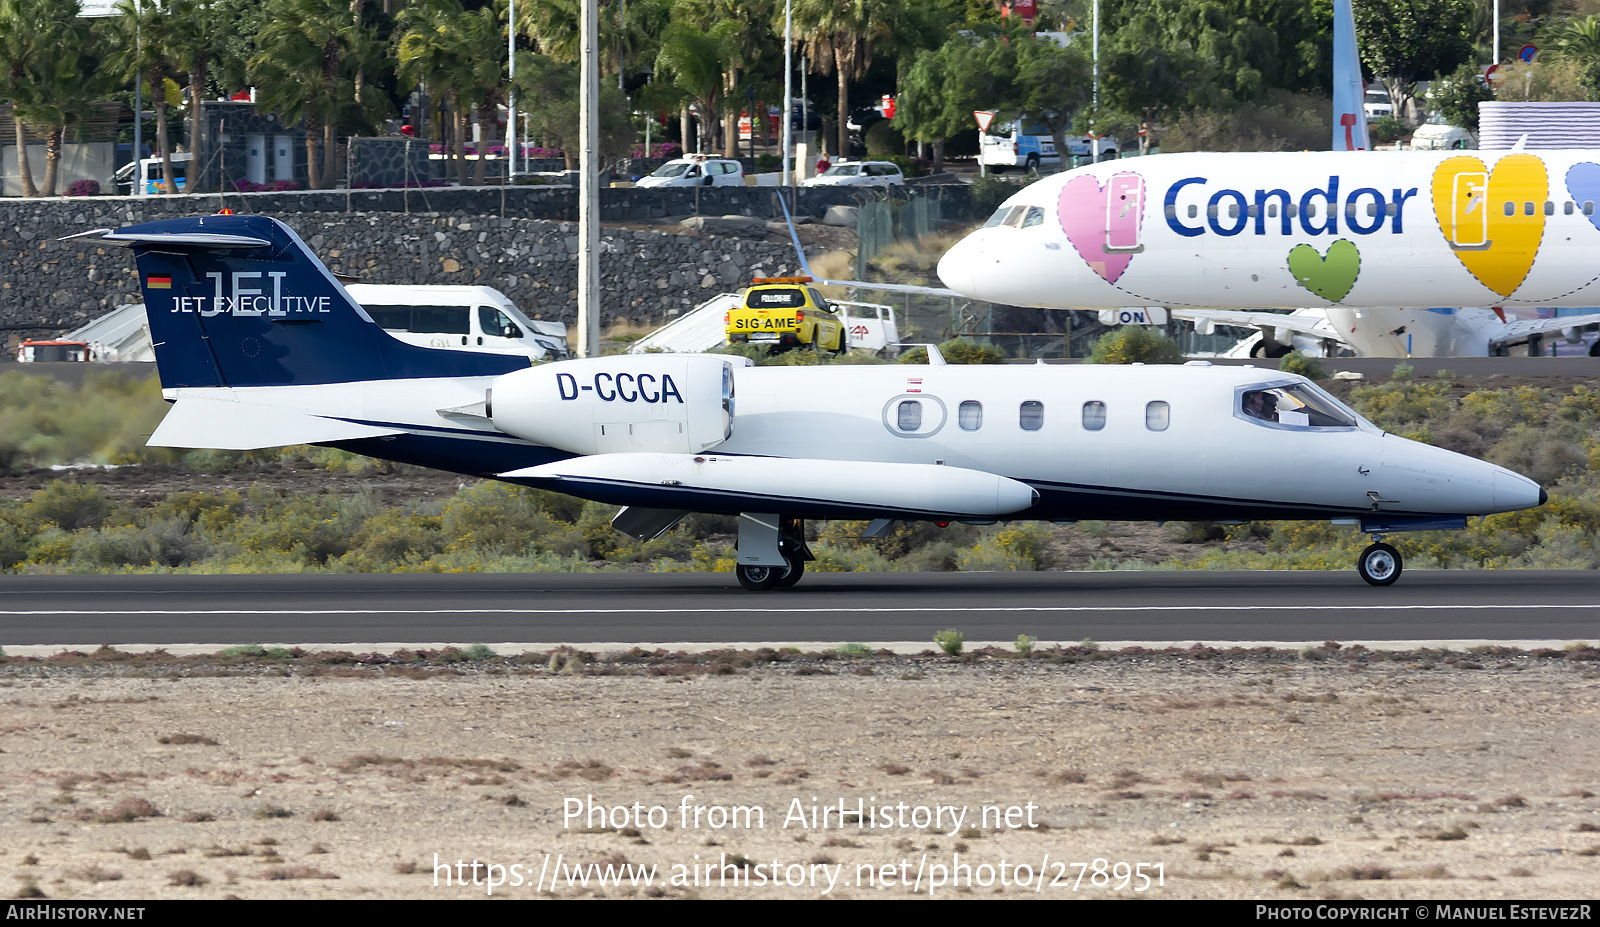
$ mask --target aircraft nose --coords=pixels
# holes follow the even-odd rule
[[[1496,507],[1503,511],[1515,511],[1545,504],[1548,498],[1546,491],[1533,480],[1505,469],[1497,469],[1493,478],[1493,494]]]
[[[938,263],[937,274],[946,287],[967,295],[974,295],[977,272],[977,266],[983,255],[983,246],[978,234],[973,234],[966,237],[950,248]]]

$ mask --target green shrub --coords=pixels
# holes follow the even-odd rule
[[[866,131],[863,139],[869,158],[886,160],[896,155],[903,155],[906,147],[904,137],[894,126],[891,120],[885,119],[872,124]]]
[[[1003,203],[1022,188],[1023,184],[1005,179],[994,173],[972,179],[969,189],[969,201],[971,210],[975,216],[986,219]]]
[[[958,630],[951,629],[936,632],[933,636],[933,640],[947,655],[956,656],[960,654],[964,646],[964,634]]]
[[[1381,116],[1368,121],[1368,132],[1370,142],[1374,145],[1380,145],[1391,144],[1409,135],[1413,130],[1405,123],[1391,116]]]
[[[1102,336],[1093,343],[1087,362],[1097,364],[1130,364],[1137,363],[1160,364],[1180,364],[1185,359],[1177,343],[1155,329],[1144,326],[1125,325]]]
[[[1033,651],[1038,639],[1024,633],[1018,635],[1014,642],[1014,646],[1017,652],[1024,656],[1028,656]]]
[[[55,480],[33,494],[32,498],[24,507],[27,517],[54,524],[65,531],[99,527],[116,510],[116,503],[107,496],[103,488],[97,485]]]
[[[1283,356],[1280,362],[1280,370],[1314,380],[1324,379],[1329,375],[1319,359],[1305,355],[1298,350],[1294,350]]]
[[[999,348],[989,343],[972,341],[966,338],[957,338],[943,342],[938,346],[940,355],[950,364],[1005,364],[1005,355]],[[928,364],[928,349],[919,346],[902,353],[898,363],[907,364]]]

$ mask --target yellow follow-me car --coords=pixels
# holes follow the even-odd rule
[[[815,288],[809,285],[813,278],[803,277],[755,278],[752,286],[746,290],[740,305],[725,314],[725,330],[729,344],[750,343],[770,344],[781,350],[808,345],[818,350],[843,352],[849,347],[844,323]]]

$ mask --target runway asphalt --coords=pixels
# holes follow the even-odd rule
[[[750,594],[728,574],[568,574],[113,576],[11,576],[0,583],[0,643],[9,653],[38,652],[33,646],[285,644],[338,646],[431,644],[642,645],[796,644],[814,649],[849,642],[923,649],[939,629],[956,628],[971,642],[1009,642],[1024,632],[1045,643],[1081,641],[1161,643],[1285,642],[1600,641],[1600,582],[1592,571],[1410,571],[1394,587],[1372,588],[1349,572],[1132,572],[885,574],[810,574],[792,590]]]

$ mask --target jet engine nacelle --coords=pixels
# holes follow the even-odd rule
[[[749,366],[748,359],[709,355],[648,354],[563,361],[516,371],[496,378],[486,396],[486,413],[496,428],[509,434],[580,455],[648,451],[675,453],[697,453],[723,443],[731,434],[734,409],[734,366]]]

